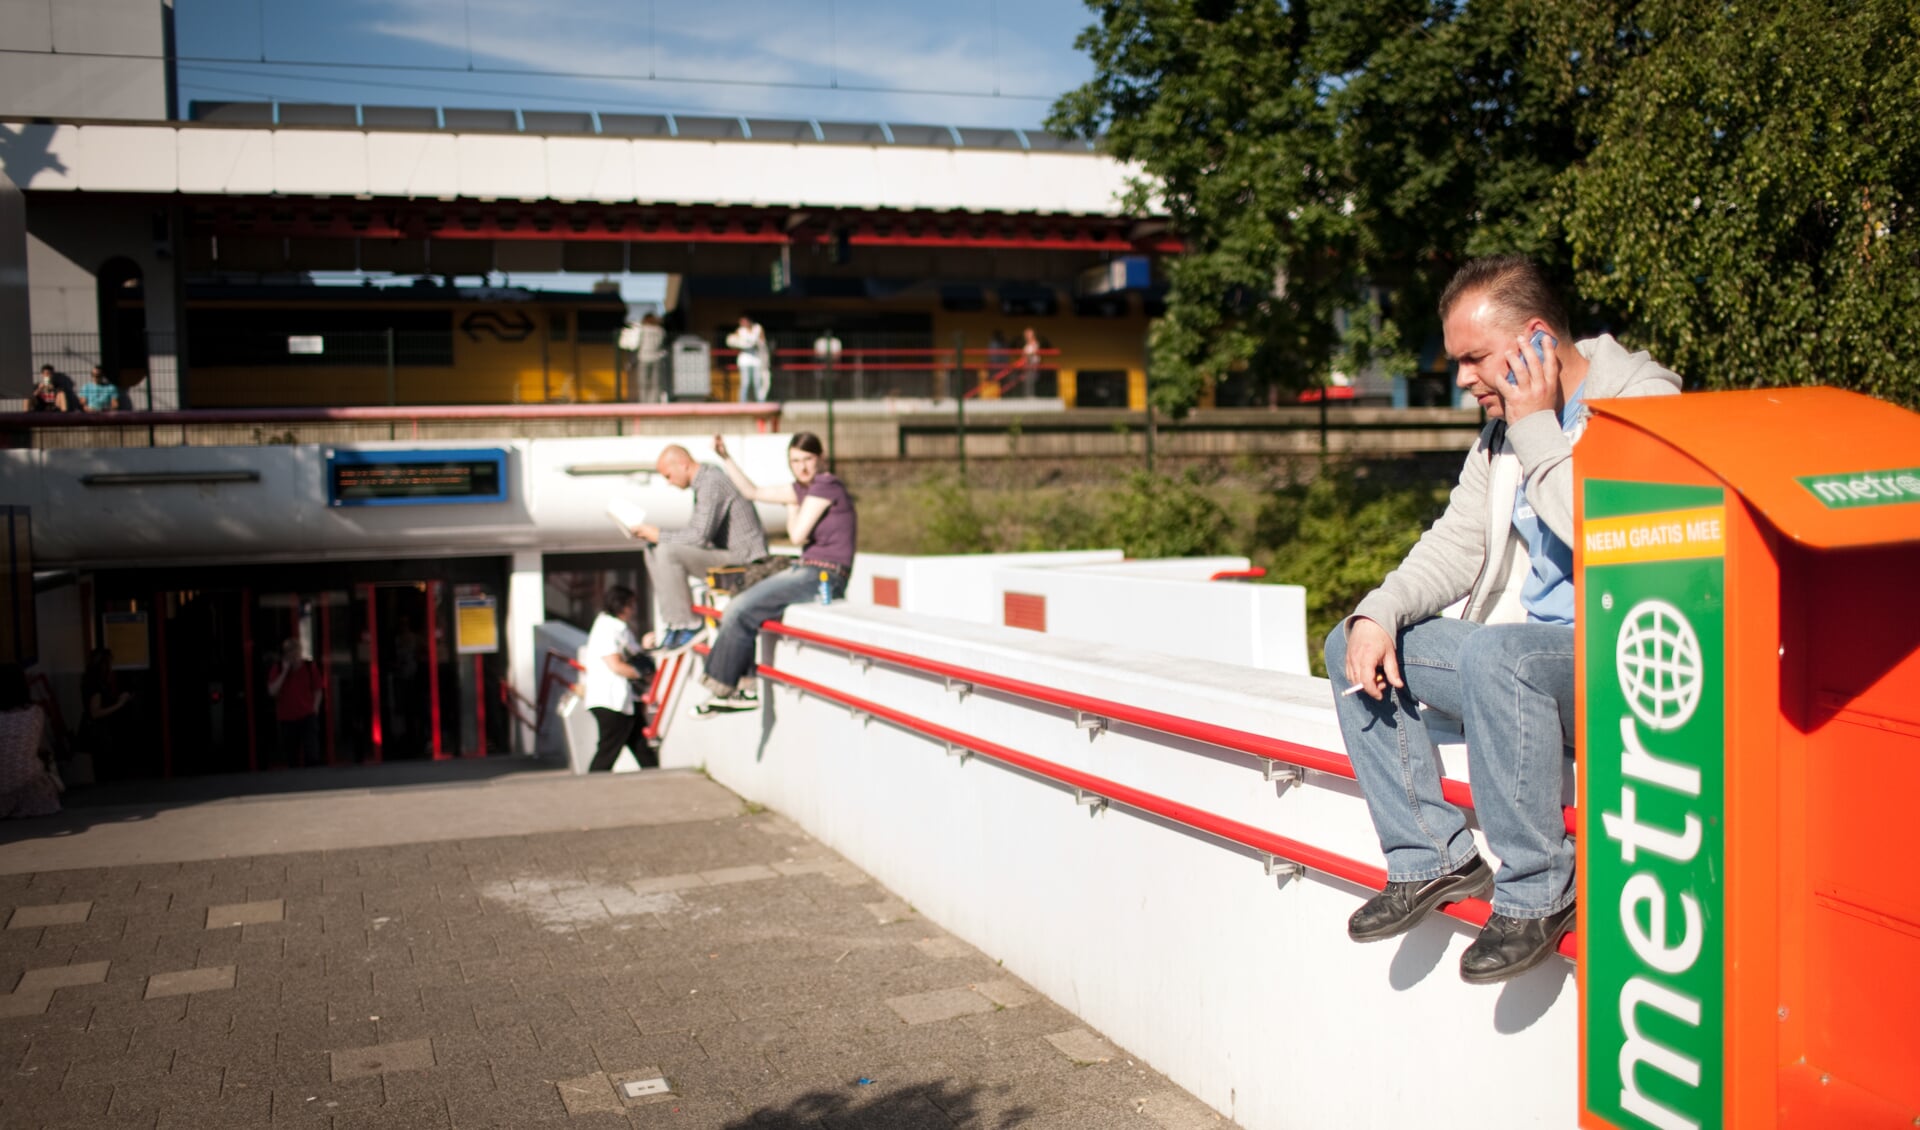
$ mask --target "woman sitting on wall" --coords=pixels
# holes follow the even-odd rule
[[[755,709],[759,702],[747,684],[755,666],[755,648],[759,629],[766,620],[778,618],[789,604],[818,599],[823,581],[836,601],[844,596],[855,553],[858,520],[849,493],[838,477],[821,469],[823,447],[818,436],[805,432],[794,435],[787,452],[794,483],[764,487],[756,486],[729,455],[723,438],[715,436],[714,449],[732,482],[750,501],[786,504],[788,538],[802,550],[799,563],[752,586],[729,603],[707,661],[703,682],[713,697],[695,708],[699,715]]]

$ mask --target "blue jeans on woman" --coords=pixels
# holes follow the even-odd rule
[[[779,617],[788,605],[817,600],[820,570],[819,566],[799,564],[782,573],[767,577],[732,600],[724,612],[720,629],[711,647],[706,664],[707,677],[721,684],[735,685],[754,669],[757,634],[765,621]],[[844,597],[847,581],[846,571],[829,571],[833,599],[838,600]]]
[[[1563,777],[1575,720],[1573,627],[1532,623],[1487,625],[1453,619],[1431,617],[1401,631],[1396,650],[1405,690],[1390,688],[1380,702],[1361,691],[1344,697],[1347,644],[1344,622],[1327,637],[1324,658],[1334,682],[1337,716],[1394,882],[1430,880],[1458,868],[1477,854],[1464,814],[1441,796],[1439,762],[1424,717],[1427,708],[1460,718],[1467,738],[1469,771],[1476,814],[1491,850],[1500,860],[1493,901],[1494,912],[1514,918],[1539,918],[1555,913],[1574,900],[1574,843],[1562,815]]]

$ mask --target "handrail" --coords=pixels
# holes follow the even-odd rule
[[[1384,870],[1269,831],[1011,749],[763,665],[758,668],[759,675],[936,740],[1133,809],[1154,815],[1218,838],[1372,889],[1383,889],[1388,879]],[[1485,926],[1492,909],[1484,899],[1472,898],[1440,907],[1442,913],[1476,926]],[[1559,942],[1558,951],[1567,958],[1577,957],[1577,934],[1571,931]]]
[[[854,653],[889,665],[930,674],[1187,739],[1194,740],[1266,760],[1281,762],[1357,781],[1350,759],[1343,755],[1294,742],[1036,684],[890,650],[846,641],[769,619],[761,629],[808,643]],[[1474,807],[1468,783],[1444,777],[1441,782],[1443,798],[1462,807]],[[1570,835],[1577,832],[1577,810],[1563,805],[1563,820]]]
[[[23,426],[38,428],[281,423],[350,423],[548,419],[612,419],[749,417],[776,427],[782,407],[772,403],[625,403],[510,405],[446,405],[354,407],[303,407],[280,409],[192,409],[99,413],[77,412],[0,412],[0,427]]]

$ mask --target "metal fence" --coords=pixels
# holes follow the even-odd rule
[[[118,365],[122,407],[148,411],[174,410],[180,407],[179,366],[174,332],[150,331],[127,337]],[[32,371],[19,377],[9,377],[0,388],[6,395],[0,398],[0,410],[19,410],[24,407],[41,367],[52,365],[58,383],[72,395],[92,382],[91,371],[102,362],[101,337],[95,333],[36,333],[31,335]]]

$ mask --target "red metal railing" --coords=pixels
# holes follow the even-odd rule
[[[1357,779],[1350,760],[1342,754],[1255,733],[1054,688],[831,637],[769,620],[762,630],[812,644],[841,650],[893,666],[929,674],[1182,738],[1198,741],[1262,759],[1290,764],[1351,780]],[[1470,787],[1466,782],[1442,778],[1442,795],[1450,802],[1470,809],[1473,805]],[[1576,811],[1571,807],[1563,807],[1563,820],[1568,833],[1576,832]]]
[[[758,670],[759,675],[922,735],[1085,792],[1117,804],[1166,819],[1201,832],[1378,891],[1388,881],[1384,870],[1323,849],[1116,782],[1047,761],[763,665]],[[1440,912],[1476,926],[1484,926],[1492,910],[1486,901],[1475,898],[1443,906]],[[1577,936],[1570,932],[1561,941],[1558,952],[1570,958],[1577,957]]]

